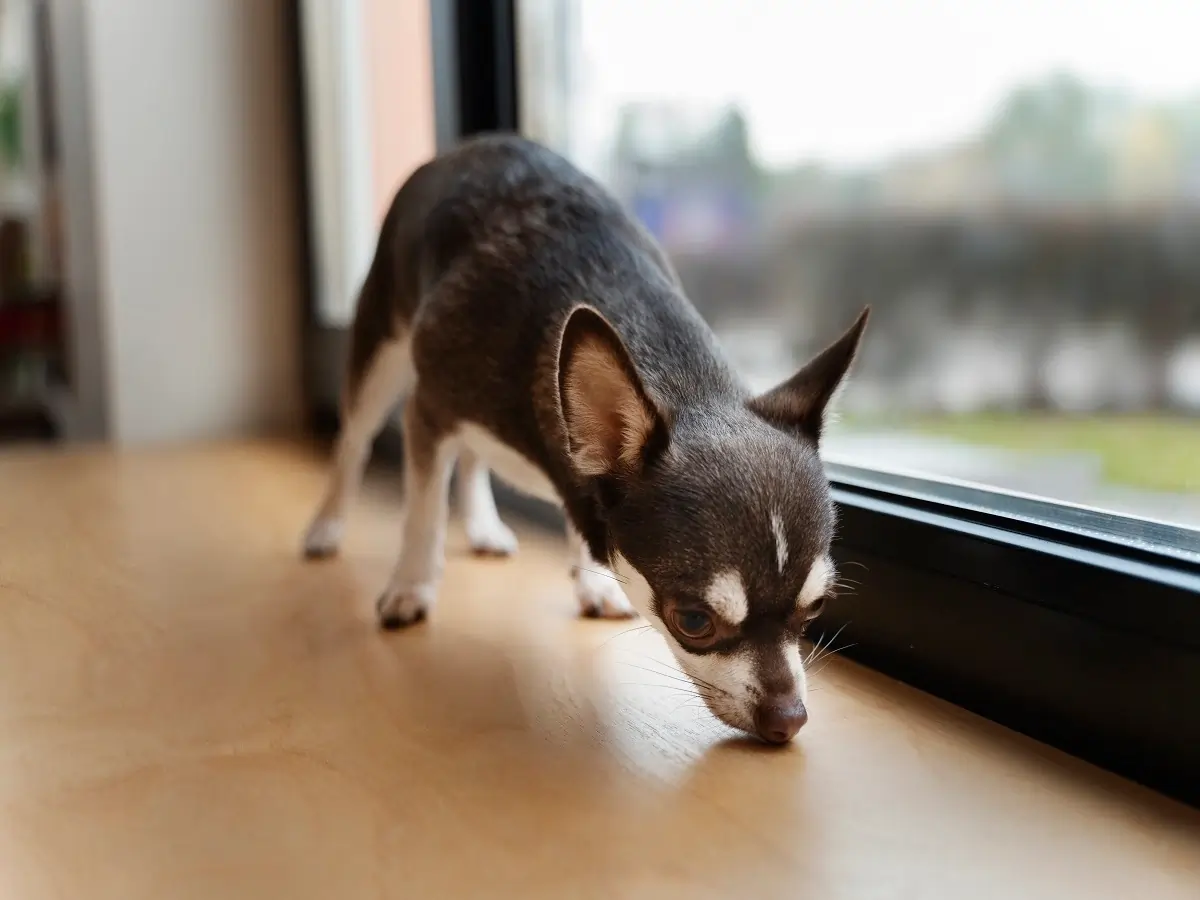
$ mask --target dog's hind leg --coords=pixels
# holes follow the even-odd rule
[[[458,500],[469,544],[473,552],[478,555],[507,557],[515,553],[518,545],[517,538],[510,528],[503,523],[497,510],[488,466],[473,451],[463,448],[459,454],[457,488]]]
[[[358,489],[373,442],[389,414],[405,394],[411,390],[415,382],[408,335],[389,336],[378,343],[359,378],[352,380],[344,398],[342,421],[334,455],[333,466],[322,502],[304,537],[304,555],[309,558],[321,558],[336,554],[343,536],[348,509]]]

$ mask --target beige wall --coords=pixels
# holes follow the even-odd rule
[[[433,155],[435,148],[435,124],[432,57],[430,37],[429,0],[364,0],[364,23],[367,54],[368,113],[373,164],[373,196],[377,220],[381,221],[397,188],[412,171]]]
[[[300,334],[293,140],[287,128],[282,0],[96,0],[87,4],[86,32],[90,79],[100,314],[104,325],[110,437],[123,444],[223,437],[299,426],[301,418]]]

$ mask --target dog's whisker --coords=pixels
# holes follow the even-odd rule
[[[816,651],[809,660],[810,664],[820,659],[841,635],[841,632],[846,630],[846,625],[851,624],[847,622],[843,624],[838,630],[834,631],[832,636],[830,636],[828,641],[817,641]]]
[[[665,672],[674,675],[678,675],[687,676],[686,672],[656,656],[650,654],[640,653],[639,658],[646,663],[657,665]]]
[[[625,663],[625,664],[651,674],[661,677],[666,677],[684,684],[693,685],[693,681],[684,675],[676,675],[659,671],[632,663]]]
[[[722,694],[729,694],[725,690],[701,678],[666,665],[658,660],[653,660],[665,666],[671,673],[681,675],[688,680],[712,691]]]
[[[808,663],[809,668],[815,667],[829,656],[827,646]]]
[[[635,633],[654,628],[650,625],[641,625],[629,628],[609,637],[603,641],[598,646],[603,647],[618,638]]]
[[[854,642],[843,646],[827,653],[820,659],[824,660],[823,664],[817,669],[810,674],[814,677],[830,665],[833,657],[852,647],[857,646]]]
[[[694,684],[720,695],[728,696],[728,692],[718,686],[706,681],[701,678],[689,674],[673,667],[658,658],[647,656],[647,661],[655,663],[663,667],[665,671],[658,671],[650,669],[643,669],[649,672]]]
[[[847,622],[842,625],[826,642],[823,635],[816,643],[813,650],[803,662],[805,666],[811,666],[821,659],[828,647],[832,645],[844,630],[849,623]]]
[[[655,684],[644,682],[627,682],[619,682],[623,686],[660,689],[673,691],[691,698],[700,698],[701,696],[697,691],[682,686],[659,684]]]
[[[808,653],[803,657],[802,662],[805,667],[809,666],[814,657],[819,650],[820,642],[823,638],[823,635],[815,641],[813,641]]]
[[[576,565],[575,568],[577,570],[608,577],[622,584],[629,584],[628,579],[622,577],[612,572],[596,569],[588,568]]]
[[[703,710],[707,710],[707,702],[705,698],[701,696],[694,696],[685,699],[671,710],[673,715],[684,709]]]

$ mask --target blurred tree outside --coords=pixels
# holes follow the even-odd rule
[[[632,104],[621,110],[613,148],[614,188],[667,245],[690,296],[717,330],[740,343],[740,357],[765,381],[784,376],[870,303],[877,315],[844,404],[852,422],[903,422],[907,428],[979,444],[1025,450],[1088,451],[1101,460],[1104,477],[1114,483],[1167,491],[1200,491],[1200,110],[1200,94],[1171,104],[1148,103],[1114,90],[1096,88],[1064,72],[1014,89],[977,130],[951,145],[852,167],[810,158],[785,169],[766,169],[755,159],[749,122],[741,109],[685,110],[664,102]],[[688,215],[707,227],[679,227]]]

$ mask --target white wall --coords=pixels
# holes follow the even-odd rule
[[[98,291],[106,364],[108,437],[121,444],[223,437],[297,427],[302,415],[300,364],[301,330],[293,138],[288,129],[282,0],[94,0],[84,3],[90,90]]]

